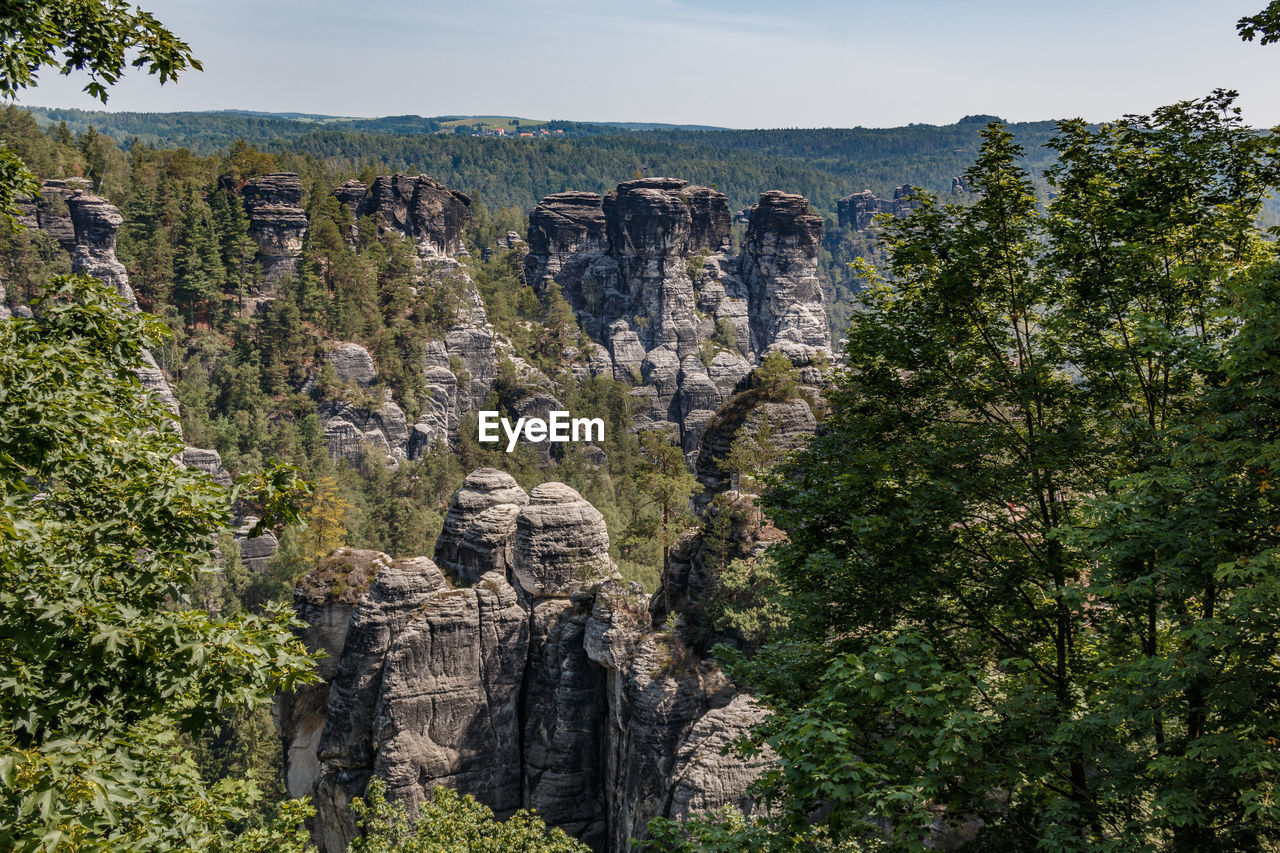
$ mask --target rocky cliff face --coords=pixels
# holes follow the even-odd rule
[[[449,189],[426,175],[411,176],[396,174],[376,178],[371,186],[355,180],[344,183],[335,193],[338,199],[349,206],[356,221],[363,216],[373,216],[381,227],[415,239],[423,257],[452,258],[462,253],[462,231],[470,215],[471,198],[462,193]]]
[[[557,284],[596,347],[590,357],[592,371],[607,370],[618,380],[632,382],[641,410],[636,429],[659,429],[681,443],[691,460],[697,456],[702,427],[767,352],[780,349],[798,365],[821,365],[831,354],[823,295],[817,279],[817,253],[821,238],[821,222],[801,196],[767,192],[751,210],[747,238],[739,256],[729,252],[731,217],[724,194],[669,177],[625,182],[603,198],[591,193],[561,193],[546,197],[530,215],[526,281],[537,289]]]
[[[693,656],[676,633],[652,629],[648,595],[620,581],[608,554],[608,535],[601,514],[563,483],[545,483],[527,494],[507,475],[491,468],[471,473],[453,499],[434,559],[393,560],[377,553],[339,550],[307,578],[294,596],[307,644],[331,654],[319,669],[323,684],[280,699],[277,710],[287,750],[289,792],[312,795],[318,810],[313,832],[323,853],[343,851],[355,832],[348,804],[375,774],[387,780],[391,794],[415,808],[438,783],[472,794],[503,816],[525,806],[601,851],[625,851],[630,837],[644,837],[646,821],[655,816],[682,817],[732,803],[751,808],[744,791],[763,766],[720,755],[719,748],[759,719],[760,711],[748,697],[737,694],[713,663]]]
[[[274,293],[276,283],[283,277],[296,274],[309,221],[302,206],[303,189],[299,175],[292,173],[276,173],[262,176],[249,181],[240,192],[249,220],[249,235],[258,245],[257,260],[262,271],[261,291],[264,295]]]
[[[456,296],[457,315],[441,340],[425,341],[424,379],[430,395],[416,422],[407,424],[403,410],[389,397],[381,404],[364,408],[333,401],[322,401],[321,412],[330,455],[357,464],[397,464],[399,459],[413,458],[439,444],[454,443],[462,415],[481,406],[495,383],[500,342],[489,323],[480,294],[456,258],[463,253],[462,234],[470,215],[470,199],[424,175],[393,175],[376,177],[371,186],[353,179],[335,189],[334,196],[350,209],[354,220],[371,216],[381,231],[393,233],[413,242],[417,251],[416,287],[445,288]],[[378,383],[378,367],[368,351],[358,344],[343,341],[325,356],[338,381],[367,389]]]
[[[870,190],[854,193],[837,201],[837,208],[839,227],[857,231],[863,231],[869,228],[877,214],[887,213],[897,217],[906,217],[912,209],[919,207],[919,203],[908,198],[912,189],[908,184],[895,188],[892,199],[879,198]],[[958,179],[953,179],[952,191],[956,192]]]

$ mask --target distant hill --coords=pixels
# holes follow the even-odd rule
[[[73,134],[93,127],[126,147],[140,143],[162,148],[184,147],[200,155],[214,155],[241,139],[263,150],[281,154],[301,154],[361,167],[427,172],[450,185],[478,193],[489,207],[513,205],[527,209],[548,193],[574,188],[601,192],[637,175],[672,175],[721,188],[736,207],[746,207],[765,189],[781,188],[806,194],[818,209],[834,217],[836,198],[865,189],[890,195],[896,185],[911,184],[942,193],[972,161],[986,116],[970,116],[951,126],[916,125],[885,129],[851,128],[741,130],[648,123],[593,123],[494,116],[393,116],[370,118],[242,111],[151,113],[87,111],[41,107],[26,107],[42,126],[65,122]],[[1053,122],[1012,124],[1011,129],[1027,149],[1027,165],[1035,175],[1051,160],[1043,145],[1054,132]],[[554,139],[478,139],[469,135],[476,128],[502,128],[509,135],[524,128],[559,132]]]

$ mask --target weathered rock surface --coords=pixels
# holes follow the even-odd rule
[[[568,596],[596,580],[610,576],[616,572],[608,553],[609,543],[607,527],[601,513],[569,486],[554,482],[541,484],[533,490],[528,503],[517,516],[513,571],[523,591],[536,598]]]
[[[382,233],[397,234],[412,242],[416,250],[414,288],[442,291],[455,310],[453,321],[438,340],[428,340],[423,378],[430,396],[422,403],[416,423],[407,426],[405,442],[379,427],[375,436],[357,419],[345,418],[325,423],[332,456],[356,462],[360,455],[356,449],[362,441],[381,448],[384,438],[389,459],[413,458],[439,445],[455,446],[462,415],[483,405],[496,380],[499,342],[489,323],[480,293],[455,257],[465,253],[462,240],[463,229],[470,216],[470,198],[447,188],[427,176],[397,174],[378,177],[369,185],[353,179],[334,189],[334,196],[351,210],[353,224],[363,217],[371,217]],[[356,344],[346,344],[328,356],[340,379],[366,387],[376,381],[376,372],[366,353],[352,349]],[[508,235],[503,241],[509,246],[519,243],[519,235]],[[356,241],[355,224],[349,239]]]
[[[76,233],[66,201],[69,196],[89,192],[93,183],[85,178],[49,179],[42,184],[39,199],[18,199],[19,222],[27,228],[38,228],[53,237],[69,255],[76,248]]]
[[[378,713],[376,772],[388,780],[389,793],[414,807],[438,784],[468,792],[504,818],[522,806],[522,763],[519,701],[528,653],[530,621],[515,592],[502,573],[490,572],[475,587],[438,592],[421,606],[416,617],[398,634],[385,659]]]
[[[304,240],[308,227],[308,219],[302,206],[303,188],[299,175],[292,173],[275,173],[258,177],[247,182],[240,192],[249,220],[249,236],[258,245],[257,260],[262,270],[261,293],[266,294],[274,293],[274,286],[283,277],[296,274]]]
[[[234,535],[239,546],[241,561],[245,568],[252,573],[261,573],[266,570],[269,562],[279,549],[279,540],[272,531],[268,530],[257,536],[252,536],[252,529],[260,519],[251,516],[244,518],[244,522]]]
[[[343,458],[354,465],[376,465],[394,467],[409,454],[410,432],[404,412],[389,396],[380,406],[359,406],[340,400],[324,400],[319,404],[318,409],[330,455],[335,461]]]
[[[803,396],[781,402],[764,402],[756,406],[736,408],[709,422],[701,437],[700,450],[695,468],[695,475],[706,491],[698,499],[702,501],[708,500],[714,495],[734,487],[730,473],[724,470],[718,460],[727,458],[734,440],[746,434],[754,435],[766,429],[770,445],[781,453],[797,448],[817,430],[817,419],[810,401]]]
[[[78,179],[45,182],[39,201],[26,201],[22,219],[26,224],[48,231],[69,253],[72,271],[97,278],[109,285],[136,311],[138,304],[125,268],[116,257],[117,231],[124,220],[118,209],[105,199],[87,192],[88,182]],[[143,351],[144,367],[136,371],[142,386],[173,414],[175,429],[179,429],[179,404],[166,378],[150,353]]]
[[[346,566],[321,564],[309,579],[316,588],[330,584],[330,596],[340,599],[354,584],[351,575],[365,565],[373,576],[367,591],[359,598],[344,637],[342,655],[327,698],[326,722],[319,737],[316,758],[321,770],[311,789],[316,809],[317,842],[325,851],[343,851],[356,831],[349,805],[352,798],[362,792],[373,771],[384,729],[379,713],[384,677],[384,664],[398,634],[412,621],[433,593],[446,588],[445,578],[427,557],[392,561],[380,554],[355,552],[352,569],[344,572]],[[286,774],[296,776],[290,764]],[[294,750],[290,740],[287,750]]]
[[[375,774],[387,780],[390,794],[415,809],[437,783],[449,785],[490,805],[500,817],[525,806],[599,850],[622,853],[653,816],[683,817],[731,803],[750,809],[745,790],[764,765],[718,754],[721,746],[759,719],[760,711],[747,697],[738,696],[713,663],[694,657],[675,635],[651,629],[648,595],[616,580],[603,519],[579,494],[561,483],[544,483],[527,495],[509,475],[491,468],[474,471],[455,494],[436,551],[437,559],[392,560],[385,555],[341,549],[309,575],[294,596],[307,644],[330,654],[319,670],[324,683],[279,700],[276,711],[285,741],[290,794],[311,794],[318,811],[312,831],[322,853],[343,851],[355,832],[349,804]]]
[[[467,583],[476,583],[485,572],[496,571],[506,576],[513,566],[516,518],[522,508],[529,503],[529,497],[510,475],[493,468],[481,468],[471,473],[453,496],[441,533],[436,542],[434,558],[439,567]]]
[[[364,347],[356,343],[344,342],[338,344],[333,350],[325,354],[326,361],[333,367],[335,375],[340,382],[356,384],[362,387],[368,387],[376,381],[377,373],[372,357]]]
[[[817,278],[817,254],[821,239],[821,217],[809,213],[805,198],[778,192],[765,193],[753,208],[741,255],[729,255],[731,216],[723,193],[670,178],[648,178],[624,183],[603,197],[590,193],[559,193],[545,198],[529,216],[529,249],[524,268],[526,281],[539,290],[554,280],[599,351],[591,351],[591,372],[598,372],[595,362],[608,354],[614,378],[648,388],[635,392],[642,407],[634,428],[665,431],[682,444],[691,460],[697,457],[702,427],[764,354],[777,349],[800,366],[818,368],[829,360],[830,348],[823,294]]]
[[[424,257],[450,258],[462,253],[462,230],[470,215],[471,199],[463,193],[451,190],[426,175],[395,175],[377,177],[369,187],[358,181],[348,181],[335,192],[339,200],[351,207],[354,219],[372,215],[381,228],[393,230],[414,239]]]
[[[751,219],[744,241],[739,273],[748,293],[752,347],[760,355],[779,349],[797,365],[809,365],[830,356],[830,338],[821,286],[817,274],[817,260],[822,234],[822,218],[808,212],[808,202],[803,196],[770,190],[751,210]]]
[[[887,213],[897,217],[905,217],[914,209],[919,207],[919,202],[913,200],[908,197],[912,189],[908,184],[895,188],[892,199],[879,198],[870,190],[854,193],[837,201],[837,208],[839,227],[856,231],[863,231],[870,227],[876,214]],[[957,192],[959,178],[953,178],[952,191]]]
[[[180,460],[183,465],[201,470],[210,475],[213,480],[224,487],[230,487],[232,483],[232,478],[230,474],[223,466],[220,454],[215,450],[187,447],[180,456]]]

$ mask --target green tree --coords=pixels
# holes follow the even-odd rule
[[[41,69],[49,67],[64,75],[82,71],[90,76],[84,90],[105,103],[109,87],[118,81],[128,65],[145,69],[165,84],[189,68],[201,69],[199,61],[192,56],[189,46],[166,28],[151,14],[119,0],[45,0],[37,3],[9,3],[0,14],[0,42],[3,46],[4,62],[0,63],[0,98],[14,100],[20,91],[35,84]],[[0,216],[15,225],[18,197],[38,193],[39,182],[19,156],[4,143],[0,143]]]
[[[651,520],[638,515],[633,517],[632,534],[656,538],[661,547],[664,596],[667,589],[666,577],[670,567],[671,548],[693,520],[688,499],[702,488],[696,478],[689,472],[683,451],[660,432],[646,432],[640,438],[640,452],[644,461],[636,473],[640,494],[645,496],[638,505],[638,509],[653,507],[657,513]],[[669,613],[670,602],[668,597],[666,604]]]
[[[220,300],[226,275],[222,262],[218,238],[209,207],[194,186],[189,186],[185,195],[183,210],[174,253],[174,273],[173,296],[189,325],[197,325],[202,318],[212,326],[212,316],[214,308]]]
[[[385,782],[374,778],[364,798],[357,798],[352,804],[362,835],[348,846],[349,853],[507,853],[514,850],[523,853],[586,853],[590,848],[571,838],[558,828],[548,830],[543,821],[530,811],[520,810],[505,821],[496,821],[491,810],[468,795],[461,795],[449,788],[437,785],[430,799],[418,805],[418,815],[411,825],[403,806],[385,800]]]
[[[218,616],[174,606],[176,597],[213,563],[213,533],[229,523],[228,494],[202,473],[172,464],[183,445],[167,410],[142,389],[135,373],[163,330],[155,321],[129,311],[117,294],[94,280],[68,276],[35,303],[36,318],[0,322],[0,684],[0,844],[9,849],[242,849],[229,828],[256,798],[252,785],[207,785],[174,738],[183,731],[194,736],[227,708],[261,706],[276,692],[311,680],[311,659],[295,638],[283,607],[269,607],[263,615]]]
[[[1259,37],[1260,44],[1266,45],[1280,41],[1280,0],[1274,0],[1256,15],[1242,17],[1237,23],[1237,30],[1241,38],[1246,41],[1253,41],[1255,37]]]
[[[941,814],[971,821],[972,849],[1251,850],[1276,841],[1266,767],[1275,767],[1270,617],[1269,484],[1267,305],[1275,261],[1253,225],[1262,194],[1276,183],[1275,140],[1242,127],[1228,92],[1099,127],[1065,121],[1055,141],[1057,200],[1042,215],[1008,132],[991,126],[967,181],[978,194],[971,205],[940,205],[926,196],[910,218],[884,222],[892,278],[872,281],[850,331],[846,362],[823,430],[773,481],[766,502],[791,541],[773,550],[789,622],[785,634],[737,669],[777,711],[760,732],[781,758],[761,788],[777,809],[763,825],[772,844],[864,841],[897,850],[924,850]],[[1233,359],[1252,366],[1252,384],[1227,380]],[[1248,415],[1239,410],[1251,387],[1258,394]]]

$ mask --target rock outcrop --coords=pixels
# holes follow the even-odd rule
[[[292,173],[275,173],[258,177],[247,182],[240,192],[249,220],[249,236],[258,245],[257,260],[261,269],[261,294],[272,294],[279,279],[297,274],[303,243],[308,227],[308,219],[302,206],[303,188],[299,175]]]
[[[373,216],[381,228],[394,231],[414,239],[424,257],[451,258],[463,253],[462,231],[470,215],[471,199],[464,194],[448,188],[426,175],[411,176],[396,174],[376,178],[370,187],[359,181],[346,181],[334,194],[351,209],[353,218],[357,220],[364,216]]]
[[[907,184],[895,188],[892,199],[879,198],[869,189],[842,198],[837,201],[838,224],[840,228],[856,231],[864,231],[872,225],[875,216],[882,213],[887,213],[897,217],[905,217],[914,209],[920,207],[919,202],[909,198],[912,188]],[[961,179],[953,179],[952,191],[956,193],[956,181]]]
[[[830,339],[822,290],[817,274],[817,259],[822,237],[822,220],[819,214],[809,212],[808,202],[803,196],[771,190],[762,195],[759,203],[752,208],[741,257],[740,276],[747,290],[750,308],[749,319],[752,349],[762,355],[775,350],[782,352],[797,366],[811,366],[830,359]]]
[[[463,414],[482,406],[497,379],[499,341],[488,321],[480,293],[456,258],[465,252],[462,241],[463,229],[470,216],[470,199],[424,175],[395,175],[377,177],[370,185],[353,179],[336,188],[333,195],[351,211],[353,223],[369,216],[382,233],[399,234],[416,248],[414,288],[445,291],[454,311],[453,321],[438,339],[426,341],[423,378],[427,397],[418,401],[419,418],[401,429],[398,420],[404,413],[389,397],[385,405],[358,410],[349,404],[338,414],[332,401],[320,401],[330,456],[361,465],[370,463],[362,449],[371,447],[391,464],[402,458],[413,458],[439,445],[454,445]],[[325,356],[339,381],[366,389],[377,381],[376,366],[364,347],[345,342]],[[519,235],[506,235],[507,245],[519,243]],[[387,428],[389,410],[395,426]]]
[[[387,781],[389,793],[413,809],[440,783],[473,795],[503,817],[524,806],[600,851],[623,852],[653,816],[681,818],[732,803],[750,810],[746,789],[765,764],[722,755],[719,748],[759,719],[761,712],[748,696],[738,695],[713,663],[693,656],[675,633],[651,628],[648,597],[636,586],[622,583],[608,555],[609,539],[600,514],[567,485],[545,482],[528,495],[504,472],[480,468],[455,494],[433,559],[394,560],[374,552],[339,550],[306,578],[294,596],[306,643],[331,655],[320,666],[321,684],[279,699],[276,711],[286,746],[288,789],[293,796],[310,794],[318,809],[312,832],[323,853],[343,851],[355,832],[349,804],[375,774]]]
[[[513,567],[517,515],[529,502],[529,497],[509,474],[492,468],[480,468],[468,475],[461,486],[454,494],[441,531],[435,546],[434,561],[445,571],[467,583],[474,584],[485,572],[496,571],[505,576]]]
[[[76,248],[76,233],[66,201],[72,195],[89,193],[93,182],[84,178],[48,179],[42,185],[38,199],[18,199],[19,223],[28,228],[38,228],[53,237],[69,255]]]
[[[701,429],[765,353],[778,349],[802,367],[825,364],[831,352],[823,295],[817,279],[817,253],[821,238],[821,218],[809,212],[805,198],[777,192],[766,193],[752,210],[742,253],[729,253],[732,218],[723,193],[670,178],[649,178],[623,183],[606,196],[577,192],[548,195],[530,215],[525,280],[540,291],[555,281],[593,343],[590,372],[607,365],[616,379],[632,383],[640,411],[634,428],[662,430],[681,443],[691,461],[698,456]]]

